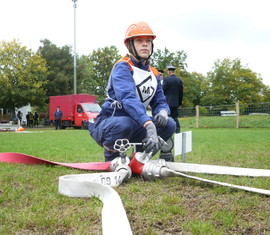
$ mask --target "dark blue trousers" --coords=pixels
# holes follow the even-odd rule
[[[142,143],[142,141],[146,135],[146,130],[143,126],[139,125],[131,118],[127,116],[118,116],[104,117],[100,116],[98,122],[95,124],[89,123],[88,128],[92,137],[98,144],[104,148],[104,153],[105,161],[110,161],[119,156],[119,152],[115,151],[113,147],[117,139],[128,139],[130,143]],[[173,135],[176,129],[176,124],[174,120],[169,117],[167,125],[163,128],[157,128],[157,133],[160,137],[166,141]]]

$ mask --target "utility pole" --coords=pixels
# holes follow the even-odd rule
[[[77,0],[71,0],[75,3],[73,4],[74,10],[74,94],[77,94],[77,80],[76,82],[77,78],[76,80],[77,76],[77,70],[76,55],[76,9],[77,5],[76,4]]]

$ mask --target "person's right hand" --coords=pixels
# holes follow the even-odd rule
[[[155,123],[155,124],[157,127],[158,128],[162,128],[166,126],[168,122],[168,114],[166,110],[160,110],[160,112],[154,117]]]
[[[142,142],[143,144],[143,148],[146,153],[150,153],[151,152],[156,153],[160,148],[160,142],[158,137],[157,134],[156,128],[154,124],[152,122],[145,127],[146,129],[146,136],[143,140]]]

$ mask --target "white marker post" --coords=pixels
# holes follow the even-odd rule
[[[174,152],[174,156],[181,155],[182,155],[182,162],[186,162],[186,153],[192,151],[192,131],[186,131],[188,132],[184,132],[176,134],[175,133],[174,140],[174,145],[175,147]]]

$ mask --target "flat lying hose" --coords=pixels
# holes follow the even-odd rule
[[[128,172],[112,172],[110,173],[79,174],[75,175],[67,175],[59,177],[59,191],[60,193],[69,197],[90,197],[94,196],[98,198],[103,202],[102,217],[102,225],[103,235],[109,235],[113,234],[126,235],[132,234],[129,222],[124,208],[120,197],[116,191],[110,187],[115,187],[120,185],[123,180],[127,177]]]
[[[60,193],[69,197],[90,197],[94,196],[98,198],[103,202],[102,217],[102,229],[104,235],[116,234],[123,235],[128,235],[132,233],[128,219],[120,197],[112,187],[116,187],[120,185],[124,179],[128,177],[129,172],[122,170],[118,172],[111,172],[87,174],[83,174],[67,175],[59,177],[59,193]],[[50,161],[24,154],[16,153],[0,153],[0,162],[14,163],[33,164],[58,165],[85,170],[97,170],[110,171],[110,162],[101,162],[79,163],[62,163]]]
[[[14,163],[33,164],[57,165],[58,165],[84,170],[95,170],[110,171],[110,162],[99,162],[79,163],[62,163],[50,161],[35,157],[30,155],[18,153],[8,152],[4,152],[6,153],[0,153],[0,162]]]
[[[239,176],[260,177],[270,177],[270,170],[268,169],[260,169],[246,168],[232,167],[224,166],[210,165],[200,164],[184,163],[166,162],[166,165],[169,169],[181,172],[203,173],[211,174],[230,175]]]
[[[98,198],[103,202],[102,217],[102,227],[104,235],[111,234],[128,235],[132,233],[128,219],[120,197],[115,190],[110,187],[118,187],[127,176],[130,173],[124,170],[118,172],[86,174],[67,175],[59,177],[59,193],[71,197],[90,197],[94,196]],[[173,163],[167,162],[161,166],[162,168],[162,173],[160,176],[166,177],[171,176],[179,176],[214,184],[240,189],[247,191],[268,195],[270,195],[270,190],[267,190],[235,185],[196,177],[184,174],[182,172],[217,174],[258,177],[262,176],[266,177],[270,177],[270,170],[266,169],[262,169],[242,168],[221,166],[197,164],[185,163]],[[62,163],[49,161],[34,157],[29,155],[17,153],[0,153],[0,162],[32,164],[41,164],[58,165],[80,169],[89,170],[97,170],[110,171],[110,162],[71,163]],[[159,177],[159,174],[155,175],[147,171],[147,175],[151,177]],[[152,161],[148,161],[146,165],[151,164]]]
[[[210,165],[189,164],[183,163],[178,163],[166,162],[161,159],[157,160],[150,160],[145,163],[142,170],[142,174],[143,178],[150,180],[155,178],[172,177],[179,176],[192,179],[197,180],[208,183],[220,185],[233,188],[266,195],[270,196],[270,190],[256,188],[226,183],[221,182],[202,178],[188,175],[181,172],[182,171],[200,173],[222,174],[226,175],[257,176],[269,176],[270,170],[245,168],[227,167],[222,167]]]
[[[270,190],[256,188],[244,186],[231,184],[217,181],[211,180],[206,179],[198,177],[187,175],[180,172],[174,171],[167,168],[163,174],[165,175],[163,176],[179,176],[187,178],[201,181],[207,183],[215,184],[227,187],[244,190],[250,192],[262,194],[270,196]]]

